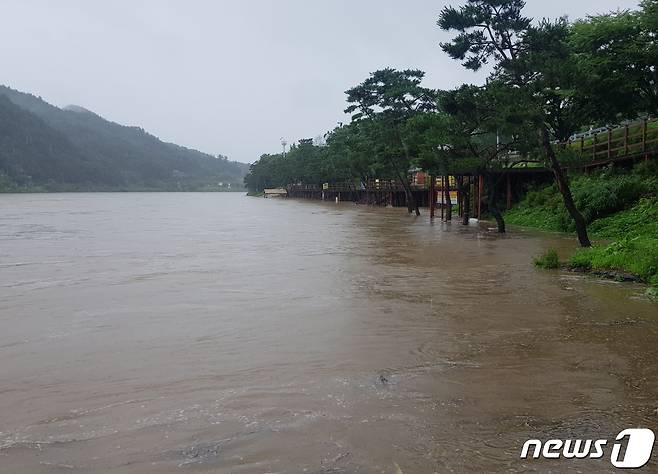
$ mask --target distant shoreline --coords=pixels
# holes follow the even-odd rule
[[[73,189],[51,190],[28,189],[20,190],[0,190],[0,195],[7,194],[53,194],[76,193],[232,193],[230,194],[239,193],[247,194],[247,189],[225,190],[195,189],[191,190],[163,189]]]

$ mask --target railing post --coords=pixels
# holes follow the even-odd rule
[[[596,153],[597,139],[597,135],[595,132],[593,135],[592,155],[592,161],[595,161],[596,159]]]
[[[430,218],[433,219],[435,214],[436,195],[435,188],[435,183],[436,179],[433,175],[429,175],[429,202],[430,214]]]
[[[457,199],[458,213],[458,217],[462,217],[462,194],[460,190],[460,187],[463,188],[463,175],[458,179],[462,180],[459,182],[461,183],[459,188],[458,186],[457,191]]]
[[[481,216],[481,205],[483,193],[484,183],[484,179],[483,175],[479,175],[478,186],[478,199],[477,208],[478,216],[478,220],[480,220]]]

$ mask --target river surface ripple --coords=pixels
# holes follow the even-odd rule
[[[540,461],[519,459],[520,448],[527,438],[612,438],[623,428],[642,426],[658,430],[658,307],[643,296],[643,287],[533,269],[531,258],[551,246],[567,253],[574,238],[517,230],[500,237],[483,226],[464,226],[408,216],[403,210],[341,204],[248,198],[239,194],[101,193],[97,194],[0,195],[0,471],[15,473],[78,472],[251,472],[373,473],[609,471],[609,460]]]

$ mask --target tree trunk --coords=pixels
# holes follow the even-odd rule
[[[470,201],[470,193],[469,189],[470,185],[470,180],[468,183],[464,183],[466,177],[462,176],[457,180],[457,184],[460,196],[462,213],[462,225],[469,225]]]
[[[411,194],[411,198],[412,206],[415,211],[416,216],[420,216],[421,215],[419,209],[418,203],[413,194],[412,192]]]
[[[407,180],[403,178],[403,176],[398,172],[399,179],[404,188],[406,196],[407,206],[408,212],[411,213],[415,211],[416,216],[420,216],[419,208],[410,186]]]
[[[445,221],[451,221],[452,215],[452,207],[450,195],[449,182],[449,176],[445,176],[445,184],[443,188],[444,196],[443,202],[445,209]]]
[[[500,211],[497,206],[496,199],[496,186],[497,184],[494,178],[492,173],[486,173],[485,178],[487,185],[488,189],[487,198],[487,206],[489,210],[496,220],[497,224],[498,233],[506,233],[505,221]]]
[[[407,179],[403,179],[403,177],[407,172],[406,170],[401,173],[398,166],[396,166],[397,173],[404,187],[407,194],[407,202],[408,212],[410,213],[415,209],[416,216],[420,216],[420,213],[418,205],[409,184]],[[402,139],[399,130],[397,130],[399,140],[403,148],[407,163],[411,163],[411,158],[409,154],[408,148]]]
[[[415,210],[416,216],[420,216],[419,208],[407,179],[403,177],[405,176],[400,171],[396,161],[390,158],[390,160],[394,167],[399,180],[403,187],[405,191],[407,208],[409,213],[411,213]]]
[[[565,207],[574,221],[579,242],[582,247],[591,247],[591,243],[588,236],[586,222],[582,215],[577,209],[572,196],[567,178],[565,176],[551,144],[548,130],[546,126],[542,126],[541,130],[542,138],[542,143],[551,165],[558,189],[562,195]]]

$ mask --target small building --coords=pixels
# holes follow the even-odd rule
[[[424,187],[427,183],[428,174],[419,168],[415,167],[410,169],[409,172],[412,178],[411,183],[413,186],[420,187]]]
[[[264,198],[281,197],[287,197],[288,193],[286,189],[284,188],[268,188],[264,189]]]

